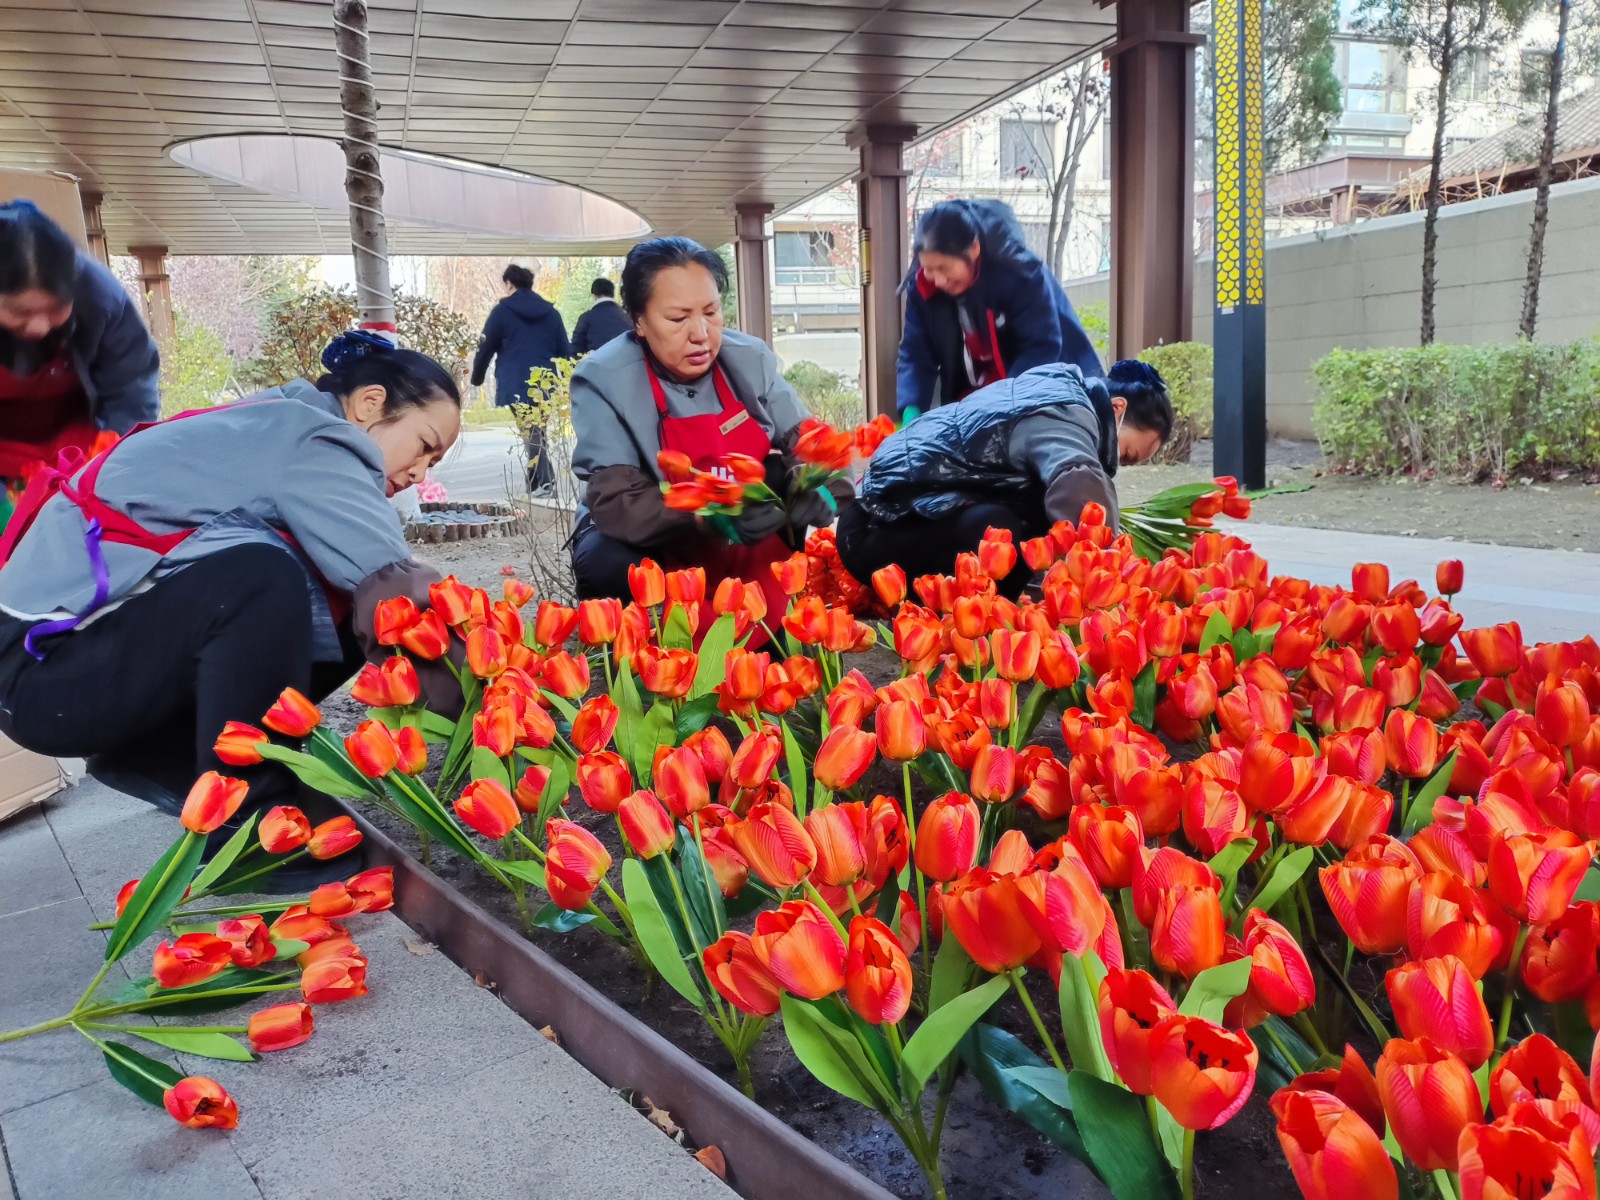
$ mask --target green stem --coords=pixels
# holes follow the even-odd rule
[[[230,894],[240,890],[239,884],[270,874],[279,868],[306,856],[308,852],[304,847],[290,854],[267,864],[251,872],[229,879]],[[216,894],[215,889],[209,889],[189,898],[194,901],[202,900]]]
[[[1181,1188],[1182,1200],[1194,1200],[1194,1179],[1193,1158],[1195,1134],[1193,1130],[1185,1128],[1183,1132],[1181,1164]]]
[[[1248,898],[1238,905],[1239,916],[1236,920],[1242,920],[1243,915],[1248,913],[1252,905],[1270,879],[1282,857],[1289,847],[1286,841],[1269,853],[1258,876],[1257,881]]]
[[[15,1041],[66,1026],[73,1023],[76,1014],[70,1014],[55,1019],[5,1032],[0,1034],[0,1043]]]
[[[1497,1050],[1505,1043],[1510,1025],[1520,962],[1530,931],[1530,925],[1522,924],[1519,929],[1504,980],[1504,992],[1496,1030],[1495,1046]]]
[[[723,910],[720,889],[704,853],[701,823],[697,815],[691,817],[691,826],[697,850],[704,868],[705,882],[709,902],[708,911],[714,916]],[[719,936],[723,931],[720,927],[712,931]]]
[[[248,1026],[196,1026],[184,1025],[181,1030],[186,1033],[205,1033],[242,1034],[247,1032]],[[128,1033],[140,1037],[146,1031],[136,1027],[129,1027],[93,1021],[79,1021],[80,1026]]]
[[[1308,1012],[1301,1012],[1295,1016],[1294,1023],[1301,1033],[1317,1052],[1323,1056],[1331,1056],[1331,1052]],[[1294,1062],[1292,1056],[1289,1061]]]
[[[1044,1044],[1054,1065],[1065,1075],[1068,1070],[1049,1033],[1037,1009],[1023,984],[1020,971],[1014,969],[1006,973],[1021,1000]]]
[[[180,841],[180,847],[172,856],[153,890],[149,894],[153,896],[160,895],[174,871],[179,861],[183,859],[192,839],[202,836],[186,829]],[[73,1006],[72,1012],[76,1015],[93,995],[120,955],[107,954],[107,958]]]
[[[927,905],[926,882],[915,862],[916,823],[914,810],[910,762],[905,762],[902,767],[905,817],[907,824],[909,846],[912,852],[910,866],[917,885],[919,935],[924,979],[931,985],[931,956]]]
[[[1451,1174],[1446,1170],[1441,1169],[1433,1171],[1433,1179],[1443,1200],[1456,1200],[1457,1194],[1452,1182]]]

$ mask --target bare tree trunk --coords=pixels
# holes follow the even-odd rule
[[[382,204],[383,188],[376,121],[378,108],[371,80],[366,0],[334,0],[335,37],[340,69],[340,97],[344,120],[343,148],[347,167],[345,186],[349,210],[360,325],[393,333],[396,316],[390,280],[386,230]]]
[[[1571,0],[1559,0],[1558,32],[1550,63],[1546,114],[1538,170],[1520,333],[1523,338],[1533,340],[1536,328],[1545,239],[1548,223],[1549,199],[1559,115],[1559,100],[1571,11]]]
[[[1455,55],[1454,39],[1456,8],[1455,0],[1446,0],[1444,25],[1440,46],[1438,93],[1435,112],[1436,125],[1432,146],[1424,228],[1421,288],[1421,318],[1420,343],[1425,346],[1433,343],[1436,331],[1435,304],[1438,220],[1442,197],[1441,172],[1450,87]]]

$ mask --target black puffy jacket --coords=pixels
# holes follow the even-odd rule
[[[529,377],[534,368],[550,368],[555,358],[568,357],[572,351],[561,315],[550,302],[530,289],[518,289],[495,305],[486,321],[473,364],[472,382],[475,386],[483,384],[491,359],[495,360],[495,402],[497,407],[526,402]]]
[[[1115,417],[1104,381],[1094,378],[1086,384],[1077,367],[1067,364],[1051,364],[978,390],[957,405],[940,406],[886,439],[871,460],[857,491],[858,502],[875,521],[894,521],[912,515],[933,519],[986,498],[1009,497],[1048,512],[1046,493],[1065,475],[1086,473],[1108,482],[1116,473],[1119,460]],[[1029,437],[1014,437],[1022,421],[1027,421]],[[1074,520],[1081,504],[1062,513]]]

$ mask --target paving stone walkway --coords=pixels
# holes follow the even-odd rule
[[[370,1200],[559,1196],[569,1200],[726,1200],[735,1194],[628,1105],[390,914],[354,918],[351,931],[370,960],[370,996],[317,1010],[317,1031],[308,1043],[250,1066],[142,1049],[190,1074],[210,1074],[233,1093],[242,1109],[240,1127],[230,1133],[185,1130],[111,1081],[94,1047],[68,1030],[0,1047],[0,1200],[310,1200],[342,1195]],[[118,887],[153,861],[176,833],[173,819],[91,781],[69,788],[36,811],[0,825],[0,1030],[60,1016],[93,975],[103,955],[103,935],[86,926],[111,917]],[[141,950],[124,961],[144,966],[149,954]]]

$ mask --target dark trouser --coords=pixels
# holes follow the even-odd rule
[[[858,502],[842,511],[837,530],[837,544],[842,564],[856,578],[866,584],[874,572],[896,562],[905,571],[908,583],[921,575],[952,575],[958,554],[976,551],[987,527],[1010,529],[1017,544],[1043,534],[1049,527],[1042,514],[995,500],[971,504],[936,520],[913,516],[890,522],[874,522]],[[1019,556],[1017,566],[998,586],[999,593],[1015,600],[1022,592],[1032,574]]]
[[[628,579],[628,569],[648,557],[661,561],[663,556],[658,552],[626,543],[600,533],[591,521],[585,520],[575,534],[572,550],[572,559],[578,599],[617,598],[625,604],[632,600]]]
[[[27,749],[55,757],[111,756],[150,767],[149,774],[172,774],[172,767],[194,766],[190,778],[211,769],[251,781],[251,806],[287,802],[295,792],[294,780],[284,768],[269,763],[243,769],[224,766],[212,751],[213,743],[228,719],[257,725],[284,688],[293,687],[318,701],[348,680],[361,663],[353,639],[345,639],[345,662],[312,664],[312,618],[305,574],[292,555],[270,545],[251,545],[222,550],[178,571],[84,628],[44,641],[44,661],[33,660],[22,644],[23,623],[0,614],[0,729]]]
[[[526,433],[525,448],[527,463],[527,487],[531,494],[552,486],[554,482],[554,470],[547,449],[547,435],[542,428],[535,426]]]

